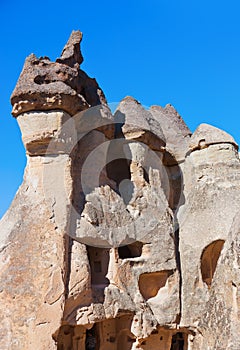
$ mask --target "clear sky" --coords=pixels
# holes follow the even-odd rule
[[[239,144],[240,140],[239,133],[240,68],[240,0],[131,0],[111,1],[107,0],[37,1],[0,0],[0,32],[1,36],[0,51],[1,55],[0,76],[0,129],[2,134],[0,140],[0,218],[9,206],[17,189],[22,181],[23,170],[25,165],[25,154],[16,120],[11,115],[10,96],[20,73],[26,56],[33,52],[38,56],[49,56],[53,61],[59,56],[72,30],[80,29],[83,33],[82,51],[85,60],[82,67],[90,76],[95,77],[104,91],[109,102],[117,102],[127,95],[131,95],[147,106],[155,104],[163,106],[168,103],[173,104],[193,132],[202,121],[221,128],[232,134]]]

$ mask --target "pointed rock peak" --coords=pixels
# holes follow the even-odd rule
[[[185,156],[188,150],[189,141],[191,132],[181,117],[173,106],[168,103],[165,107],[157,106],[151,106],[150,111],[152,115],[158,122],[161,126],[164,135],[166,140],[166,154],[164,161],[166,165],[172,165],[180,163],[185,160]]]
[[[134,127],[140,129],[138,130],[148,129],[147,116],[148,112],[142,106],[139,101],[130,96],[127,96],[121,100],[119,104],[115,113],[115,121],[116,119],[119,123],[128,124],[134,126]]]
[[[25,62],[26,63],[33,62],[38,60],[37,56],[33,53],[30,54],[30,55],[26,57]]]
[[[64,47],[60,58],[57,59],[56,62],[62,63],[67,65],[71,67],[73,67],[76,63],[80,65],[83,61],[83,57],[81,53],[80,46],[80,44],[82,40],[82,34],[79,30],[77,31],[72,31],[67,43]]]
[[[157,121],[151,114],[148,110],[143,107],[140,102],[133,98],[134,97],[126,96],[120,103],[115,113],[115,121],[123,124],[122,131],[126,138],[139,139],[143,138],[143,135],[151,133],[152,142],[153,141],[157,144],[157,148],[161,149],[161,147],[165,146],[165,139],[160,125]],[[151,143],[150,138],[147,140],[148,137],[144,137],[144,142]],[[154,139],[158,139],[160,141],[155,142]]]
[[[130,96],[127,96],[121,100],[120,103],[120,104],[125,103],[134,103],[138,105],[141,105],[139,101],[134,98]]]
[[[218,128],[208,124],[200,124],[193,134],[190,140],[189,147],[191,151],[198,149],[206,148],[210,145],[222,143],[228,143],[233,144],[238,150],[238,146],[236,142],[233,137],[226,132]]]
[[[54,110],[63,110],[72,116],[90,107],[101,105],[107,103],[103,92],[100,88],[95,79],[89,77],[85,72],[80,69],[79,65],[83,60],[80,49],[80,43],[82,39],[82,33],[79,31],[73,31],[68,41],[63,50],[61,57],[55,62],[51,62],[49,58],[45,57],[38,58],[32,53],[26,60],[23,69],[11,97],[11,102],[13,107],[12,114],[15,117],[23,113],[31,111]]]
[[[189,136],[192,134],[182,118],[177,111],[171,104],[168,104],[164,107],[154,105],[150,107],[150,112],[151,112],[155,115],[157,119],[160,118],[161,122],[166,123],[164,124],[168,123],[167,128],[171,128],[173,125],[170,124],[174,124],[175,128],[177,127],[183,136],[184,137]],[[164,128],[164,125],[162,125],[162,128]]]
[[[151,109],[156,110],[161,110],[167,112],[177,113],[176,109],[170,104],[166,104],[166,105],[167,106],[163,107],[156,105],[151,106]]]

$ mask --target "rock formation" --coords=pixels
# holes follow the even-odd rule
[[[82,34],[77,31],[72,33],[60,57],[53,63],[46,57],[38,59],[34,54],[28,57],[11,98],[13,116],[17,118],[27,154],[27,164],[23,181],[10,208],[0,222],[0,281],[1,349],[76,350],[226,350],[239,350],[240,264],[239,219],[237,215],[240,202],[240,165],[237,145],[233,138],[223,131],[206,124],[201,124],[192,135],[182,119],[170,104],[165,107],[153,106],[147,110],[135,99],[128,97],[122,100],[113,115],[97,82],[79,68],[83,60],[80,48]]]

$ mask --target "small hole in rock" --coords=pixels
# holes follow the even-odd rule
[[[135,242],[133,243],[128,245],[122,246],[118,248],[118,254],[120,259],[124,259],[131,258],[140,257],[142,253],[143,242]]]

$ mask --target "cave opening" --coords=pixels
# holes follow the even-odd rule
[[[169,276],[173,274],[173,270],[163,270],[163,271],[147,273],[144,273],[139,276],[139,282],[138,280],[139,288],[140,292],[144,299],[147,300],[156,296],[161,288],[163,288],[166,284]]]
[[[106,277],[108,270],[110,249],[108,248],[102,248],[90,246],[87,246],[87,250],[89,262],[91,270],[91,284],[94,286],[105,287],[109,285],[109,281],[107,277]]]
[[[172,338],[171,349],[169,350],[184,350],[186,349],[185,344],[185,338],[184,333],[180,332],[179,332],[172,336]]]
[[[118,187],[119,187],[119,184],[124,180],[129,180],[131,179],[130,168],[130,164],[129,160],[122,158],[117,159],[113,160],[106,165],[107,175],[109,178],[115,181]]]
[[[96,324],[90,329],[86,330],[85,346],[85,350],[98,350],[99,348],[99,343],[97,329]]]
[[[124,259],[140,257],[142,254],[143,243],[138,241],[128,245],[118,247],[118,255],[120,259]]]
[[[212,283],[213,278],[217,265],[218,260],[219,258],[225,241],[223,240],[216,240],[207,246],[203,251],[201,258],[201,270],[202,278],[203,282],[207,284],[208,288],[210,288]]]

